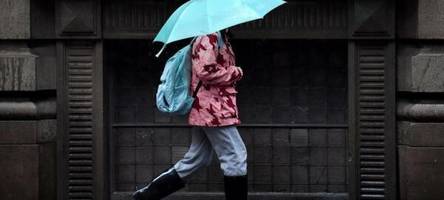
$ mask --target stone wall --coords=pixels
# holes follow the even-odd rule
[[[101,23],[93,9],[80,9],[86,4],[95,7],[85,1],[75,9],[65,5],[76,4],[68,1],[61,5],[51,0],[1,0],[0,5],[0,166],[3,173],[0,174],[0,199],[56,199],[57,171],[56,163],[57,153],[56,139],[57,135],[56,104],[56,39],[74,35],[76,30],[80,30],[78,40],[84,33],[91,34],[85,38],[96,39],[102,37],[99,28]],[[444,2],[437,0],[398,0],[397,11],[398,15],[397,24],[398,43],[397,50],[397,79],[398,83],[397,94],[398,155],[399,197],[403,200],[426,199],[444,199],[444,194],[439,190],[444,183],[444,45],[444,23]],[[71,23],[76,26],[72,31],[69,20],[79,16],[88,22],[85,30],[84,23]],[[54,13],[61,8],[70,10],[66,12]],[[96,22],[98,27],[91,28],[88,26]]]
[[[444,38],[444,27],[443,22],[444,18],[443,1],[409,0],[399,2],[398,34],[400,39],[398,44],[398,130],[399,190],[400,199],[405,200],[427,199],[432,200],[444,199],[441,189],[444,182],[444,103],[443,99],[444,89],[444,45],[440,44]]]
[[[0,173],[0,189],[1,199],[7,200],[28,199],[55,199],[56,192],[55,188],[56,184],[55,139],[56,132],[55,65],[55,52],[54,45],[49,45],[45,42],[32,42],[31,37],[31,10],[30,0],[5,0],[0,2],[0,115],[0,164],[2,173]]]

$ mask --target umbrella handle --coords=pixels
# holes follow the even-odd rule
[[[166,44],[164,44],[160,51],[154,56],[157,58],[158,58],[165,48],[166,46]]]

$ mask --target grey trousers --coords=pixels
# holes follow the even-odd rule
[[[236,127],[237,126],[227,126],[223,127],[194,127],[192,131],[192,141],[189,149],[182,159],[177,162],[173,167],[181,178],[185,178],[203,166],[208,166],[212,160],[213,151],[215,152],[220,163],[220,167],[225,176],[241,176],[247,174],[247,151],[244,143]]]

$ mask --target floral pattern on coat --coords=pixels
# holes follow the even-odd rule
[[[200,36],[194,41],[192,51],[192,70],[191,89],[194,93],[200,79],[202,82],[202,86],[197,93],[194,103],[188,117],[189,125],[213,127],[234,125],[240,124],[240,122],[236,100],[236,96],[237,92],[235,88],[235,83],[242,78],[243,73],[240,67],[235,66],[235,57],[230,44],[226,39],[224,42],[225,44],[218,48],[217,39],[217,33],[213,33],[204,36]]]

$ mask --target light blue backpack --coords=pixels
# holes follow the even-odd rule
[[[172,115],[184,115],[190,112],[194,99],[202,83],[200,81],[193,95],[190,94],[191,70],[192,63],[191,60],[191,56],[192,44],[196,38],[194,38],[190,44],[182,48],[171,57],[167,61],[161,76],[156,96],[156,104],[158,109],[162,112],[168,113]],[[218,45],[222,44],[222,40],[218,32]]]

